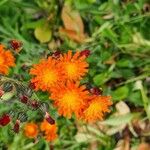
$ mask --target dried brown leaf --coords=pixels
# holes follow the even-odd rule
[[[79,43],[82,43],[84,41],[85,37],[85,35],[83,34],[79,34],[75,31],[61,28],[59,30],[60,34],[63,34],[67,36],[71,39]]]
[[[65,28],[63,29],[64,28],[60,28],[59,32],[61,33],[65,33],[65,35],[69,37],[71,39],[75,41],[80,43],[84,41],[85,37],[84,32],[84,25],[81,17],[78,11],[74,10],[71,10],[73,9],[69,6],[71,5],[64,5],[64,8],[63,6],[61,17]]]
[[[82,19],[78,11],[76,11],[72,10],[70,6],[68,5],[64,5],[64,7],[63,7],[61,16],[65,27],[66,29],[75,31],[79,33],[84,33],[84,27]]]

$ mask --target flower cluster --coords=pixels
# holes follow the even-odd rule
[[[48,112],[49,105],[47,103],[39,101],[38,97],[36,95],[33,90],[33,88],[34,88],[32,84],[24,84],[23,82],[15,80],[15,79],[7,77],[4,75],[8,74],[9,68],[15,65],[14,60],[15,62],[15,59],[13,55],[13,53],[18,53],[22,48],[22,44],[20,41],[16,40],[12,40],[11,39],[10,44],[11,49],[10,50],[6,50],[4,45],[0,44],[0,103],[11,106],[11,110],[6,111],[1,114],[0,115],[0,127],[6,126],[7,125],[11,123],[13,126],[12,130],[16,133],[18,133],[19,132],[21,123],[25,122],[27,121],[29,116],[27,113],[30,110],[35,111],[39,111],[44,119],[51,125],[55,125],[55,120],[52,118]],[[6,99],[5,96],[8,93],[15,94],[15,97],[11,97]],[[25,107],[22,108],[23,104]],[[15,106],[17,105],[17,109]]]
[[[87,89],[85,85],[81,85],[80,83],[81,79],[85,76],[88,71],[88,67],[89,65],[86,60],[86,57],[90,54],[90,50],[86,50],[79,52],[79,51],[74,54],[70,49],[68,52],[64,54],[60,54],[55,57],[54,58],[55,54],[54,54],[46,59],[41,60],[38,64],[34,65],[32,69],[31,67],[30,74],[34,76],[31,80],[31,81],[35,86],[36,91],[37,90],[48,91],[50,94],[50,99],[52,99],[56,108],[58,109],[59,114],[66,117],[71,118],[74,113],[78,119],[82,119],[88,122],[94,122],[98,120],[102,120],[105,112],[109,112],[109,108],[112,104],[110,96],[102,96],[100,92],[97,90],[93,89]],[[93,92],[91,91],[96,90]]]
[[[50,142],[56,139],[57,137],[57,128],[56,124],[50,125],[52,124],[50,124],[44,119],[42,123],[41,122],[39,126],[38,127],[37,123],[32,122],[26,123],[25,127],[24,128],[24,133],[27,138],[34,138],[36,141],[37,137],[44,137],[45,140],[49,142]]]

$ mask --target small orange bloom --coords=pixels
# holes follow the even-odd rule
[[[70,50],[69,49],[68,53],[60,56],[60,63],[59,63],[62,68],[63,68],[64,72],[64,74],[67,80],[71,80],[75,81],[81,79],[88,71],[87,66],[88,68],[88,64],[85,60],[86,57],[84,56],[80,56],[80,52],[76,52],[73,56],[72,53],[72,51]]]
[[[98,120],[102,120],[104,115],[104,113],[109,112],[110,112],[109,107],[110,106],[112,105],[111,98],[110,96],[91,96],[91,100],[89,102],[89,106],[84,110],[83,115],[83,119],[88,122],[94,122]]]
[[[28,123],[25,125],[24,132],[26,136],[26,137],[30,138],[34,138],[37,137],[38,133],[38,126],[34,123]]]
[[[51,57],[50,56],[47,60],[43,60],[38,64],[34,65],[34,67],[30,70],[30,74],[35,76],[33,77],[35,78],[31,79],[31,83],[34,83],[35,87],[35,91],[36,90],[42,89],[40,90],[44,91],[48,90],[58,82],[61,80],[62,80],[62,75],[61,73],[62,71],[60,67],[58,67],[56,60]]]
[[[47,141],[49,142],[55,140],[57,137],[57,128],[56,124],[50,125],[52,124],[49,124],[45,119],[41,124],[40,128],[42,129],[40,130],[44,132],[44,136]]]
[[[0,46],[0,73],[2,74],[6,74],[4,75],[8,74],[9,67],[11,67],[15,65],[14,60],[15,62],[15,59],[11,52],[9,50],[5,50],[5,48],[1,43]]]
[[[51,90],[51,96],[50,98],[54,100],[54,103],[57,108],[58,106],[58,110],[59,114],[69,118],[71,117],[72,113],[75,113],[77,116],[77,118],[85,107],[86,105],[86,99],[88,99],[89,95],[89,93],[86,89],[85,91],[86,87],[84,85],[80,86],[79,87],[79,83],[76,83],[69,81],[66,83],[66,85],[62,83],[63,84],[60,84],[56,87]]]

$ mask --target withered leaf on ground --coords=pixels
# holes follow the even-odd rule
[[[60,34],[64,34],[69,38],[79,43],[83,42],[85,38],[84,29],[84,25],[81,17],[78,11],[76,10],[72,10],[71,6],[66,4],[65,4],[62,10],[62,12],[61,16],[64,26],[64,28],[60,28],[59,30]]]

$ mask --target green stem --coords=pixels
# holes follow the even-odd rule
[[[143,85],[141,89],[140,89],[142,97],[144,108],[149,120],[150,120],[150,115],[147,108],[148,108],[148,106],[149,102],[143,87]]]
[[[29,143],[29,144],[23,147],[23,150],[31,149],[31,148],[37,144],[38,143]]]
[[[144,74],[134,78],[129,79],[124,82],[122,82],[116,85],[119,86],[130,83],[140,80],[144,79],[150,75],[150,73],[146,73],[148,74]]]

